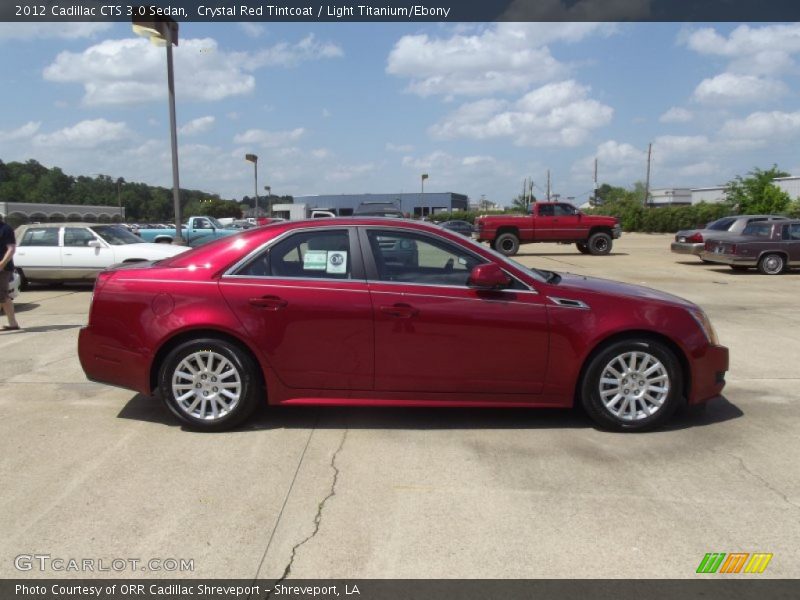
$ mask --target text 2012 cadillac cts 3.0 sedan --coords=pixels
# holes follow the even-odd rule
[[[349,218],[280,223],[246,231],[153,264],[123,266],[102,272],[97,280],[87,326],[80,331],[79,357],[88,378],[149,394],[157,390],[173,414],[196,430],[224,430],[245,421],[259,404],[409,406],[567,407],[579,402],[602,428],[638,431],[662,425],[681,403],[701,404],[722,392],[729,351],[719,344],[706,314],[695,304],[651,289],[587,277],[528,269],[454,232],[419,222],[370,218]]]

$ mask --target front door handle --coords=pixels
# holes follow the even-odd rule
[[[288,301],[276,296],[264,296],[260,297],[249,298],[249,304],[255,307],[276,311],[285,307],[288,305]]]
[[[381,306],[380,311],[385,314],[399,318],[410,318],[419,315],[419,310],[407,304],[398,303],[390,306]]]

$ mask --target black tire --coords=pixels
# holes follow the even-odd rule
[[[244,422],[264,398],[263,386],[256,362],[249,354],[230,342],[213,338],[202,338],[184,342],[169,352],[161,365],[158,378],[160,395],[169,410],[190,428],[203,431],[219,431],[231,429]],[[217,407],[218,414],[223,403],[217,400],[227,400],[213,383],[219,383],[220,387],[233,386],[238,382],[239,387],[238,400],[224,413],[214,417],[213,410],[205,404],[199,396],[201,388],[208,397],[205,402]],[[212,370],[197,369],[194,379],[177,376],[178,368],[185,360],[192,364],[196,357],[208,359],[209,354],[219,360],[211,362]],[[190,411],[191,406],[182,405],[173,391],[173,376],[178,381],[186,381],[187,392],[199,390],[185,402],[200,401],[200,407]],[[227,374],[232,368],[236,373],[212,382],[212,377]],[[193,374],[184,366],[186,374]],[[213,413],[209,416],[205,416],[208,410]],[[238,388],[230,387],[234,392]]]
[[[590,252],[588,245],[584,242],[576,242],[576,247],[580,253],[585,254],[589,254]]]
[[[744,272],[750,269],[749,268],[748,266],[740,265],[729,265],[730,268],[735,271],[740,272]]]
[[[519,239],[515,234],[506,232],[498,236],[495,241],[495,250],[506,256],[512,256],[518,253],[519,245]]]
[[[587,244],[590,255],[605,255],[609,254],[612,248],[613,244],[611,236],[609,234],[602,232],[597,232],[590,236]]]
[[[25,291],[29,286],[29,282],[21,268],[17,268],[16,271],[20,279],[19,287],[19,291]]]
[[[760,273],[767,275],[777,275],[782,273],[786,268],[786,261],[782,254],[770,253],[761,257],[758,263],[758,269]]]
[[[632,338],[612,343],[595,353],[586,367],[580,386],[581,402],[587,413],[601,428],[617,431],[644,431],[662,426],[682,403],[682,372],[677,356],[662,342],[645,338]],[[624,378],[617,389],[604,376],[616,377],[608,368],[621,368],[617,360],[630,360],[631,353],[637,353],[634,359],[635,369],[646,371],[658,363],[659,367],[650,375],[639,374],[633,377],[626,372],[616,370]],[[669,385],[660,398],[644,395],[649,394],[654,384],[645,377],[655,378],[660,386],[663,382],[658,376],[665,376]],[[608,407],[603,400],[601,393],[610,398]]]

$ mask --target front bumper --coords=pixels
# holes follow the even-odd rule
[[[704,249],[704,243],[676,242],[671,243],[671,250],[673,253],[684,254],[688,254],[700,256]]]
[[[727,347],[710,345],[701,356],[693,356],[691,368],[692,372],[692,384],[687,404],[700,404],[720,395],[725,385],[725,375],[729,366],[729,352]]]
[[[704,251],[701,252],[700,257],[704,260],[710,262],[721,264],[739,266],[756,267],[758,262],[757,259],[740,257],[739,256],[728,254]]]
[[[621,237],[622,232],[621,227],[622,226],[618,224],[613,227],[612,231],[612,235],[613,239],[617,239]]]

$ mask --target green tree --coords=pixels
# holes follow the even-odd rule
[[[771,169],[767,170],[756,168],[749,172],[747,177],[738,176],[727,184],[725,189],[727,197],[726,203],[737,209],[739,214],[768,214],[781,213],[787,209],[791,201],[789,194],[777,187],[772,181],[777,177],[784,177],[790,174],[778,169],[776,164]]]
[[[526,196],[519,194],[512,201],[511,208],[522,212],[526,214],[530,212],[532,203],[536,202],[536,198],[532,195]]]

